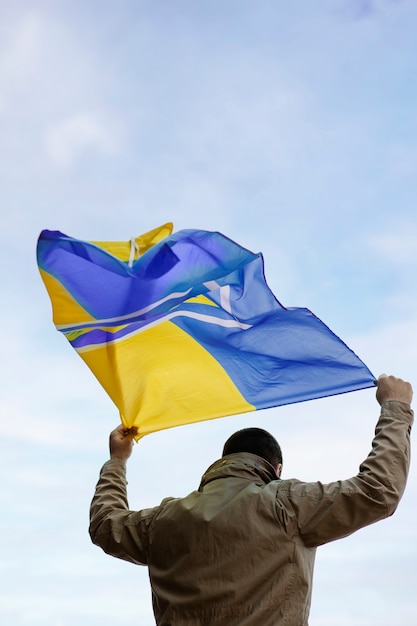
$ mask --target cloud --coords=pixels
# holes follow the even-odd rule
[[[371,16],[375,13],[375,6],[373,0],[355,0],[352,2],[350,2],[350,9],[352,13],[356,19],[360,19]]]
[[[88,370],[66,342],[56,334],[52,323],[45,325],[42,338],[37,341],[16,322],[7,322],[8,331],[4,336],[2,347],[3,356],[0,367],[0,373],[4,386],[1,402],[3,418],[0,422],[0,434],[3,440],[8,441],[11,449],[16,445],[46,449],[58,448],[65,452],[71,449],[84,450],[93,450],[100,445],[95,431],[99,415],[109,415],[108,429],[110,429],[110,417],[117,421],[117,412],[107,395],[97,383]],[[36,311],[29,327],[33,330]],[[6,325],[5,316],[2,316],[3,325]]]
[[[393,232],[388,232],[372,235],[368,239],[368,246],[373,252],[387,263],[400,267],[404,267],[409,270],[410,266],[415,267],[417,264],[417,257],[416,253],[417,247],[417,231],[412,224],[411,227],[404,226],[404,230],[398,229]]]
[[[381,286],[379,297],[379,306],[384,307],[388,318],[401,320],[403,325],[398,331],[405,335],[408,323],[407,321],[416,309],[417,303],[417,292],[413,288],[417,267],[417,229],[413,221],[405,217],[397,217],[395,212],[384,229],[368,236],[365,244],[373,257],[373,265],[378,268],[378,281]]]
[[[0,28],[1,37],[0,62],[0,110],[4,113],[11,104],[12,96],[26,91],[28,85],[39,70],[41,57],[42,25],[41,19],[33,14],[27,14],[13,26],[6,20]]]
[[[343,13],[352,19],[357,20],[361,20],[374,17],[381,14],[383,10],[388,8],[392,5],[402,2],[402,0],[345,0],[343,7]]]
[[[75,13],[66,20],[64,12],[48,11],[43,3],[39,3],[34,10],[24,10],[21,2],[18,8],[9,12],[0,27],[0,92],[0,123],[1,169],[4,174],[3,194],[7,191],[15,196],[19,179],[30,181],[33,191],[41,187],[44,198],[43,184],[53,193],[56,175],[52,176],[51,164],[62,171],[62,177],[82,159],[98,160],[119,155],[124,146],[125,126],[120,113],[116,114],[111,106],[102,106],[116,79],[103,69],[100,62],[90,50],[91,40],[75,35],[71,26]],[[59,184],[62,190],[63,180]]]
[[[56,164],[66,167],[73,165],[79,158],[96,153],[106,156],[115,155],[121,151],[123,143],[122,125],[117,119],[102,114],[82,112],[71,116],[57,123],[48,129],[45,134],[45,144],[47,153]]]
[[[416,387],[417,383],[415,369],[415,343],[413,339],[417,336],[417,319],[415,315],[415,309],[410,309],[408,313],[408,319],[401,318],[376,328],[373,332],[368,330],[366,335],[356,337],[354,344],[357,352],[362,356],[376,376],[381,373],[392,374],[410,380]]]

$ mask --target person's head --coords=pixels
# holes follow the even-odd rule
[[[240,430],[231,435],[224,445],[222,456],[226,456],[233,453],[246,452],[254,454],[263,458],[269,462],[276,470],[277,475],[279,478],[282,467],[282,454],[280,446],[274,437],[268,432],[259,428],[252,427]]]

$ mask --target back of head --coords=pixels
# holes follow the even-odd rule
[[[255,454],[265,459],[275,468],[282,462],[282,454],[280,446],[274,437],[268,432],[259,428],[246,428],[236,432],[225,442],[223,450],[223,456],[235,453],[244,452]]]

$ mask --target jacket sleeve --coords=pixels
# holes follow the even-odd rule
[[[102,468],[90,509],[90,521],[89,532],[93,543],[99,546],[107,553],[118,558],[138,564],[146,564],[148,543],[147,532],[149,525],[158,509],[158,507],[151,509],[145,509],[141,511],[129,511],[126,487],[126,467],[124,462],[118,459],[113,459],[106,462]]]
[[[382,404],[380,417],[377,424],[370,454],[360,467],[357,475],[351,479],[326,484],[318,483],[305,483],[298,481],[289,481],[287,494],[297,522],[299,535],[306,546],[314,547],[344,537],[365,526],[392,515],[396,509],[404,491],[408,474],[410,458],[410,433],[413,420],[413,413],[408,404],[395,401],[388,401]]]

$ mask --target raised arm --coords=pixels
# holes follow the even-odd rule
[[[381,412],[376,428],[371,451],[366,459],[360,466],[358,474],[353,478],[326,484],[319,483],[294,483],[289,487],[288,497],[296,513],[300,534],[306,545],[315,546],[346,536],[363,527],[393,514],[403,494],[408,474],[410,458],[410,431],[414,416],[410,406],[412,398],[412,388],[409,383],[393,376],[382,375],[378,380],[376,397],[381,406]]]
[[[100,476],[90,508],[90,524],[89,531],[92,541],[106,552],[116,557],[139,564],[146,564],[147,536],[147,528],[156,509],[147,509],[140,511],[130,511],[127,498],[126,463],[132,452],[134,438],[137,433],[134,429],[125,430],[124,425],[120,425],[111,432],[109,440],[110,458],[101,469]]]

